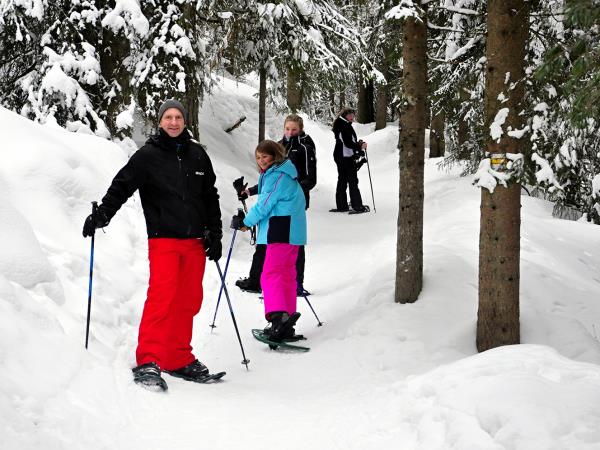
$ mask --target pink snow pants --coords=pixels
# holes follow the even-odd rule
[[[296,294],[297,290],[296,277],[296,262],[299,249],[299,246],[285,243],[267,244],[266,256],[261,277],[261,286],[263,291],[265,311],[265,317],[268,319],[271,312],[280,311],[284,311],[291,315],[296,311]]]

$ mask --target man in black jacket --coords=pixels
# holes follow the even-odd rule
[[[147,386],[166,389],[166,384],[161,375],[161,371],[192,381],[201,381],[210,371],[192,355],[191,343],[193,318],[200,311],[203,295],[202,282],[206,258],[217,261],[221,256],[222,225],[215,174],[210,160],[204,148],[192,138],[185,124],[186,111],[181,103],[175,100],[166,100],[159,110],[159,130],[130,159],[114,178],[95,215],[91,215],[86,219],[83,230],[84,237],[91,236],[96,229],[107,225],[118,210],[134,192],[138,189],[147,226],[150,270],[149,287],[140,326],[136,353],[137,367],[133,369],[134,381]]]
[[[363,204],[358,185],[357,167],[356,163],[357,159],[365,155],[365,150],[367,147],[367,143],[362,141],[357,141],[357,137],[352,125],[355,115],[355,111],[350,108],[345,108],[341,110],[333,124],[332,130],[335,136],[336,141],[334,151],[334,160],[336,164],[338,172],[338,179],[336,189],[336,208],[329,211],[334,212],[349,212],[346,190],[349,188],[350,194],[350,203],[354,213],[361,213],[368,212],[369,208]]]

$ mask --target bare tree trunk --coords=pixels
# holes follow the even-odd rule
[[[509,182],[508,188],[498,185],[492,194],[484,188],[481,195],[480,247],[479,266],[479,305],[477,327],[477,349],[481,352],[501,345],[518,344],[520,340],[519,307],[520,251],[520,183]],[[498,112],[504,108],[508,108],[508,115],[502,127],[503,132],[499,140],[495,140],[488,136],[486,148],[496,161],[504,161],[507,153],[519,153],[519,141],[507,135],[507,128],[519,129],[523,128],[523,118],[519,115],[524,97],[524,68],[525,52],[528,34],[528,2],[524,0],[488,0],[486,57],[487,61],[485,96],[485,131],[493,123]],[[509,99],[502,102],[499,98]]]
[[[345,107],[347,106],[346,103],[346,99],[345,88],[340,92],[339,101],[339,107],[338,109],[340,110]]]
[[[373,105],[374,101],[374,85],[372,79],[364,80],[360,80],[358,90],[358,100],[356,120],[360,123],[370,123],[374,121],[374,109]]]
[[[261,67],[259,70],[259,122],[258,141],[259,143],[265,139],[265,129],[266,107],[266,83],[267,73],[265,68]]]
[[[410,303],[416,301],[422,288],[423,272],[423,210],[424,188],[424,147],[427,83],[427,37],[426,16],[417,21],[412,17],[406,19],[403,29],[403,94],[402,111],[400,115],[399,160],[400,173],[399,188],[399,204],[396,271],[395,301],[399,303]]]
[[[290,67],[287,72],[287,104],[292,113],[296,113],[297,111],[301,109],[302,103],[302,95],[300,73],[298,69]]]
[[[445,152],[444,126],[445,124],[445,115],[443,111],[438,111],[434,116],[430,126],[430,158],[439,157],[443,156]]]

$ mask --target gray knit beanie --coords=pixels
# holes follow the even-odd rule
[[[185,122],[187,123],[187,113],[182,103],[176,100],[172,99],[168,99],[160,106],[158,114],[158,123],[162,118],[163,114],[170,108],[175,108],[179,110],[182,114]]]

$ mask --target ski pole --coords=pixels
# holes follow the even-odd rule
[[[246,188],[248,183],[244,184],[244,178],[243,176],[233,181],[233,186],[236,191],[237,195],[243,206],[244,213],[248,214],[248,210],[246,205],[245,198],[242,197],[242,193],[244,192]],[[254,225],[251,229],[251,235],[250,244],[255,246],[256,242],[256,228]],[[247,199],[247,194],[246,197]]]
[[[255,245],[256,243],[256,226],[253,226],[250,231],[251,233],[250,245]],[[247,207],[245,201],[245,200],[241,200],[243,207],[244,211],[247,215],[248,211]]]
[[[373,208],[375,213],[376,213],[376,209],[374,197],[373,188],[370,170],[369,159],[367,154],[367,150],[365,148],[365,153],[368,171],[370,183],[371,190],[373,203]]]
[[[302,295],[308,304],[318,322],[318,326],[322,326],[323,324],[319,319],[316,313],[309,300],[307,295]]]
[[[91,237],[90,262],[89,274],[88,297],[87,319],[86,324],[86,328],[85,347],[87,350],[88,346],[89,332],[91,312],[92,287],[93,275],[94,248],[95,244],[95,229]],[[96,201],[92,201],[92,217],[94,223],[97,212],[98,205]]]
[[[248,371],[248,364],[250,360],[246,358],[244,350],[236,321],[233,310],[229,295],[227,289],[225,285],[225,280],[218,261],[215,261],[216,266],[219,274],[228,304],[234,326],[240,346],[243,357],[243,359],[241,363],[246,365]]]
[[[215,323],[217,314],[219,307],[220,301],[224,287],[225,283],[225,279],[227,274],[235,239],[237,231],[235,228],[234,230],[231,241],[225,266],[223,277],[223,281],[221,285],[215,310],[212,324],[210,326],[212,331],[216,327]]]

